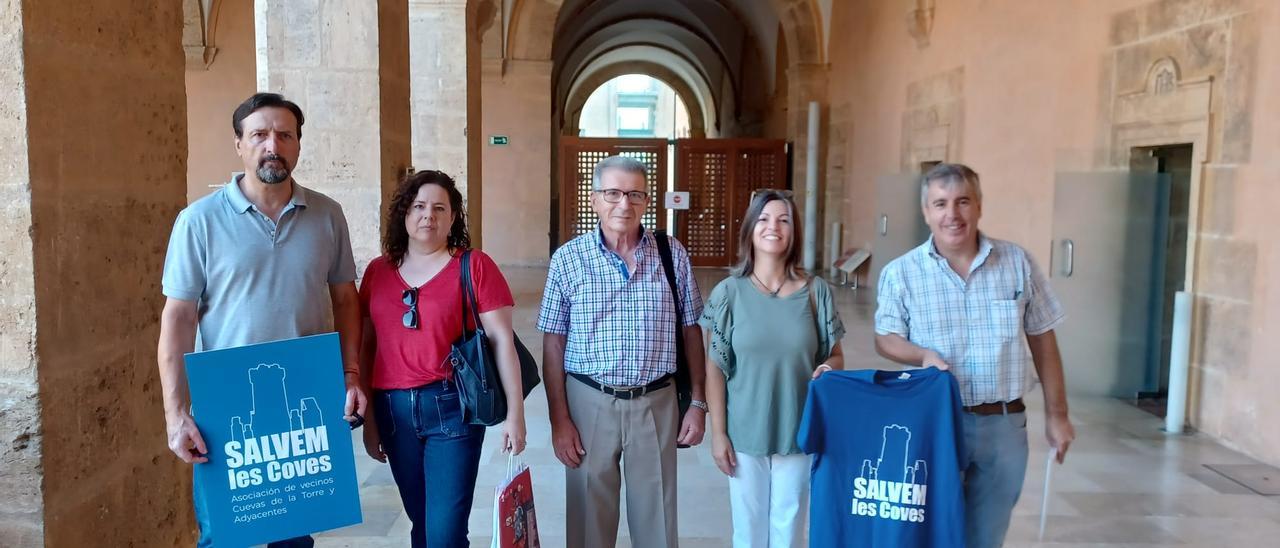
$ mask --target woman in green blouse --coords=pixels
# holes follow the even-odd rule
[[[718,468],[729,477],[734,547],[802,547],[807,513],[810,460],[797,446],[796,437],[809,382],[824,372],[844,367],[840,341],[844,331],[830,288],[821,278],[807,276],[798,266],[801,244],[795,205],[789,191],[759,190],[752,196],[739,237],[740,260],[729,277],[714,287],[699,322],[708,333],[707,396],[712,422],[712,452]]]

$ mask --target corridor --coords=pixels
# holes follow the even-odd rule
[[[1043,543],[1037,540],[1047,449],[1043,436],[1039,393],[1033,391],[1028,399],[1031,454],[1026,482],[1007,541],[1008,547],[1267,546],[1280,536],[1280,497],[1260,495],[1210,469],[1205,465],[1251,465],[1257,462],[1199,435],[1165,436],[1160,419],[1114,399],[1071,397],[1071,414],[1078,435],[1065,464],[1053,472],[1048,522]],[[679,451],[679,505],[682,548],[729,547],[730,523],[726,479],[716,468],[706,445]],[[354,439],[364,523],[317,536],[317,547],[407,547],[410,524],[403,512],[388,467],[366,457],[358,432]],[[542,545],[549,548],[564,547],[564,498],[563,467],[552,454],[545,397],[540,386],[527,398],[528,450],[522,455],[532,471]],[[849,332],[843,341],[850,368],[895,367],[875,355],[872,343],[874,303],[869,301],[870,291],[839,290],[839,310]],[[491,433],[486,440],[470,525],[472,546],[485,547],[490,543],[493,489],[507,462],[497,448],[500,437]],[[542,335],[534,329],[546,270],[538,268],[504,268],[517,303],[515,326],[519,337],[540,357]],[[726,273],[722,269],[699,269],[699,284],[705,296]],[[620,529],[619,546],[629,546],[624,515]]]

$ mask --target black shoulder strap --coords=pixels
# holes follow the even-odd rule
[[[683,348],[682,321],[682,304],[679,295],[672,253],[668,236],[664,230],[655,230],[655,237],[665,274],[672,296],[676,312],[677,334],[677,342],[682,352]]]
[[[460,299],[462,306],[462,319],[464,336],[468,333],[467,325],[468,315],[468,305],[470,305],[471,317],[473,330],[477,330],[481,327],[478,315],[478,305],[471,274],[470,261],[471,250],[467,249],[462,252],[460,260],[461,273],[460,278]]]
[[[655,230],[655,237],[664,270],[672,296],[676,315],[675,324],[676,366],[675,381],[677,393],[677,403],[681,422],[692,401],[691,378],[685,344],[684,333],[682,303],[677,285],[676,276],[672,252],[668,236],[663,230]],[[677,447],[686,447],[678,444]]]

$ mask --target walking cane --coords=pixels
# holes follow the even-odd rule
[[[1040,514],[1039,529],[1039,541],[1043,541],[1045,532],[1049,504],[1052,471],[1052,467],[1057,451],[1056,447],[1047,454],[1045,470],[1045,477],[1042,496],[1042,502]]]

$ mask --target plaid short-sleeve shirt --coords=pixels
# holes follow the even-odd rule
[[[1015,244],[979,235],[979,250],[966,281],[950,268],[945,258],[937,252],[932,239],[886,265],[880,276],[875,327],[877,335],[897,334],[924,348],[934,350],[950,365],[959,385],[965,406],[1018,399],[1031,386],[1034,367],[1025,336],[1042,334],[1058,326],[1065,315],[1046,278],[1025,250]]]
[[[676,367],[676,312],[654,235],[644,230],[635,252],[636,271],[630,274],[623,260],[607,248],[598,229],[571,240],[556,251],[552,257],[537,326],[541,332],[567,335],[564,363],[566,372],[588,375],[601,384],[616,386],[642,386],[674,372]],[[680,323],[684,326],[694,326],[703,309],[702,298],[693,275],[688,254],[679,242],[670,238],[673,260],[683,313]]]

